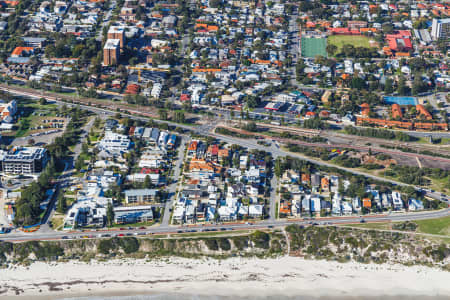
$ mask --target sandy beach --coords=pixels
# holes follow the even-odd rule
[[[282,257],[274,259],[232,258],[226,260],[167,258],[152,261],[125,259],[86,263],[73,261],[66,263],[49,263],[37,262],[28,267],[14,267],[0,270],[0,299],[25,298],[32,296],[40,296],[44,299],[57,299],[63,296],[98,295],[103,294],[175,293],[201,295],[252,296],[258,295],[269,296],[274,295],[292,296],[301,295],[318,297],[325,296],[391,296],[402,295],[417,296],[422,295],[447,297],[450,293],[450,273],[438,269],[419,266],[407,267],[400,265],[385,265],[349,263],[344,264],[335,262],[306,260],[295,257]]]

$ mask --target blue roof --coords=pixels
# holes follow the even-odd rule
[[[384,102],[388,104],[408,105],[416,105],[417,103],[416,98],[414,97],[401,97],[389,96],[385,96],[384,98]]]

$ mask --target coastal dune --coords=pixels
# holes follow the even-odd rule
[[[282,256],[284,257],[265,259],[236,257],[223,260],[209,259],[160,258],[155,260],[133,259],[118,259],[105,262],[93,261],[86,263],[78,261],[51,263],[37,262],[28,267],[24,266],[14,266],[0,270],[0,299],[22,298],[27,299],[60,299],[64,297],[99,295],[122,295],[172,293],[192,295],[249,297],[260,296],[276,296],[349,297],[368,296],[372,297],[387,296],[435,296],[448,297],[450,293],[450,273],[436,268],[383,264],[362,264],[354,262],[343,263],[321,260],[307,260],[297,257]]]

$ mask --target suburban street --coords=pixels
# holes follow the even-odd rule
[[[210,136],[227,143],[240,145],[249,149],[255,149],[270,152],[273,158],[288,156],[297,157],[315,164],[331,167],[346,171],[355,174],[364,176],[381,181],[389,182],[395,185],[404,186],[409,186],[407,184],[369,174],[356,170],[338,166],[310,158],[297,153],[290,153],[280,148],[272,143],[270,147],[257,144],[257,140],[241,139],[229,136],[217,134],[210,131],[213,126],[191,126],[167,121],[155,120],[156,122],[163,123],[182,128],[204,136]],[[149,234],[184,232],[188,227],[190,231],[194,230],[198,231],[204,228],[219,230],[252,229],[258,226],[283,226],[294,223],[293,221],[275,220],[275,216],[274,212],[276,204],[275,198],[271,197],[270,206],[270,219],[254,225],[244,224],[222,224],[207,226],[195,226],[183,227],[169,226],[170,208],[173,202],[173,197],[166,203],[163,219],[161,226],[150,227],[140,232],[151,233]],[[381,215],[365,216],[366,222],[397,221],[415,220],[444,217],[450,214],[449,208],[437,211],[432,211],[421,213],[414,213]],[[64,232],[48,231],[43,232],[40,231],[30,234],[19,232],[0,237],[3,240],[16,241],[29,240],[41,240],[67,238],[79,238],[81,232]],[[81,108],[103,116],[104,117],[113,116],[116,112],[100,108],[76,104]],[[359,217],[355,216],[350,217],[324,218],[324,220],[333,220],[333,223],[338,224],[352,223],[359,222]],[[180,173],[180,165],[183,159],[184,153],[183,142],[178,155],[174,178],[178,178]],[[442,201],[442,197],[441,193],[428,190],[424,190],[426,196]],[[120,113],[133,119],[147,121],[149,118],[133,115],[140,112],[130,111],[127,113]],[[59,105],[76,106],[59,100],[55,98],[46,97]],[[20,92],[19,94],[36,98],[42,97],[38,94]],[[172,195],[176,190],[176,183],[173,183],[168,189]],[[124,234],[133,234],[137,232],[136,230],[126,230],[120,232]],[[303,225],[310,224],[307,221],[302,220],[295,222]],[[82,237],[89,236],[83,233]],[[103,237],[98,235],[92,237]]]
[[[174,179],[172,183],[167,187],[168,197],[166,201],[165,206],[163,217],[161,223],[160,227],[168,227],[170,221],[171,209],[173,205],[174,200],[176,200],[177,194],[176,196],[177,188],[181,179],[180,177],[181,173],[181,167],[183,163],[185,154],[185,145],[187,141],[185,137],[181,135],[181,139],[179,148],[177,149],[178,153],[176,160],[173,163],[174,168],[173,170],[173,174],[172,178]]]
[[[274,221],[276,218],[276,206],[278,199],[278,194],[277,190],[278,184],[278,180],[277,176],[273,175],[271,179],[271,184],[270,199],[269,208],[270,206],[269,213],[269,220]]]
[[[274,158],[281,156],[287,156],[297,157],[315,164],[328,166],[343,170],[355,174],[364,176],[381,181],[389,182],[396,185],[404,186],[408,186],[408,184],[393,180],[377,176],[356,170],[347,168],[316,160],[302,155],[298,153],[291,153],[277,147],[273,144],[269,147],[257,144],[257,140],[251,140],[241,139],[229,136],[222,135],[210,132],[210,126],[191,126],[168,121],[154,119],[155,122],[162,123],[181,128],[206,136],[210,136],[228,143],[241,145],[250,149],[256,149],[271,152]],[[81,108],[106,117],[110,116],[110,117],[114,116],[117,112],[109,110],[81,104],[70,104],[53,97],[46,96],[47,100],[52,101],[59,105],[77,106]],[[120,113],[124,116],[137,120],[148,121],[148,117],[143,117],[134,114],[139,114],[141,112],[129,110],[129,113]],[[43,97],[38,93],[34,93],[19,91],[8,89],[10,93],[26,96],[37,99]],[[441,199],[440,193],[432,192],[427,192],[427,196],[439,200]],[[7,89],[0,86],[0,90],[5,90],[6,92]]]

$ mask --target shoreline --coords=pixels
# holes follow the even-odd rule
[[[285,256],[271,259],[245,258],[232,258],[221,260],[203,258],[194,260],[174,257],[155,260],[135,259],[117,259],[104,262],[93,261],[89,263],[74,261],[63,263],[51,263],[37,262],[28,267],[16,266],[0,270],[0,299],[26,299],[32,296],[34,300],[60,299],[89,296],[122,296],[133,295],[188,295],[247,298],[254,297],[276,297],[285,298],[303,296],[315,299],[321,298],[330,299],[361,297],[421,297],[428,296],[434,299],[450,296],[450,272],[434,268],[418,266],[363,264],[353,262],[343,263],[321,260],[306,260],[302,258]]]

